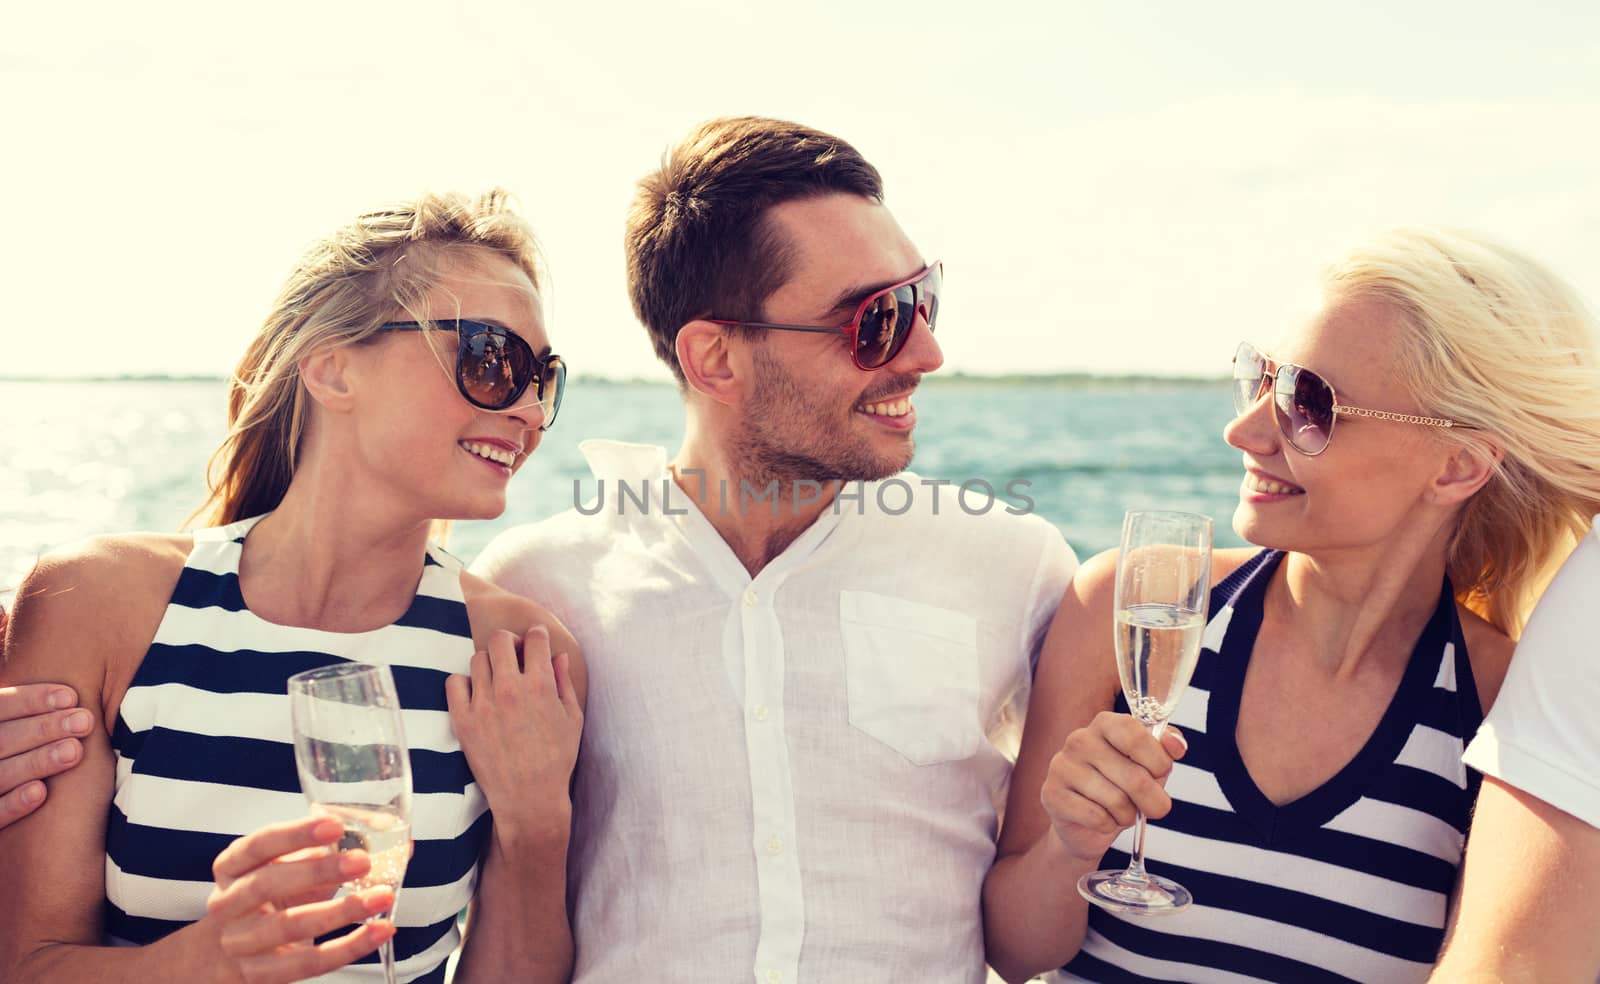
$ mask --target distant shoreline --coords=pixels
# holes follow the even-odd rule
[[[1226,381],[1227,377],[1217,376],[1098,373],[1082,372],[984,374],[959,372],[941,372],[927,376],[927,382],[936,385],[1060,385],[1081,386],[1137,384],[1214,386]],[[65,376],[34,376],[0,373],[0,383],[56,384],[63,383],[227,383],[227,376],[196,374],[175,375],[151,374]],[[666,388],[675,385],[669,380],[650,378],[618,378],[575,374],[570,381],[588,386],[656,386]]]

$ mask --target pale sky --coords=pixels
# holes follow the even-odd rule
[[[696,3],[146,3],[34,4],[0,0],[0,172],[8,189],[0,251],[8,324],[0,333],[0,374],[223,373],[230,370],[302,247],[359,212],[423,189],[509,187],[520,196],[551,259],[550,334],[576,373],[666,379],[625,299],[620,229],[633,184],[691,126],[711,116],[752,113],[793,118],[850,139],[885,174],[888,205],[926,256],[946,261],[940,334],[951,370],[1223,372],[1237,339],[1273,340],[1324,260],[1377,224],[1424,221],[1484,230],[1547,261],[1591,298],[1600,296],[1600,6],[1590,2],[1281,3],[960,2]]]

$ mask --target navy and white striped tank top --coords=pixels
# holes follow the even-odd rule
[[[107,931],[110,943],[144,945],[203,917],[213,884],[212,862],[232,840],[269,823],[304,817],[309,810],[296,773],[286,681],[293,674],[346,660],[390,665],[401,702],[414,782],[413,852],[396,905],[395,957],[400,979],[441,982],[447,958],[459,942],[456,918],[471,898],[490,817],[448,720],[444,683],[450,673],[467,673],[474,646],[460,584],[460,562],[430,544],[415,598],[408,611],[390,626],[352,635],[273,624],[256,617],[244,604],[237,577],[244,538],[258,518],[194,532],[194,544],[158,630],[121,704],[111,740],[118,766],[106,840]],[[318,981],[382,981],[375,955]]]
[[[1364,748],[1323,786],[1290,803],[1275,807],[1253,783],[1234,741],[1245,670],[1261,623],[1265,590],[1283,554],[1264,550],[1213,589],[1201,656],[1191,685],[1173,718],[1190,744],[1166,785],[1174,804],[1169,816],[1149,826],[1147,868],[1187,886],[1196,901],[1186,912],[1158,917],[1121,917],[1090,906],[1087,935],[1078,956],[1049,980],[1111,982],[1397,982],[1425,980],[1437,956],[1479,779],[1462,764],[1463,750],[1482,720],[1479,702],[1448,579],[1433,616],[1421,634],[1393,699]],[[1132,830],[1124,831],[1103,859],[1103,869],[1127,865]]]

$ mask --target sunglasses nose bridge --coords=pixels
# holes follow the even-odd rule
[[[1264,367],[1256,381],[1254,390],[1249,402],[1252,407],[1261,400],[1264,395],[1270,395],[1275,387],[1276,374],[1270,369]]]
[[[1255,384],[1251,398],[1240,406],[1236,399],[1235,416],[1223,427],[1223,437],[1228,444],[1262,458],[1270,457],[1280,452],[1286,437],[1283,419],[1273,394],[1274,376],[1264,371],[1255,378]],[[1236,385],[1243,386],[1247,381],[1242,377]]]

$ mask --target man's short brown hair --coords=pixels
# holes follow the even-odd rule
[[[801,124],[758,117],[719,118],[701,125],[664,156],[661,166],[640,181],[628,215],[626,234],[629,292],[635,312],[650,334],[657,354],[683,383],[685,378],[674,351],[677,334],[686,322],[705,317],[760,321],[763,302],[789,278],[791,259],[788,245],[765,220],[772,205],[834,193],[850,193],[881,202],[883,186],[878,171],[845,141]]]

